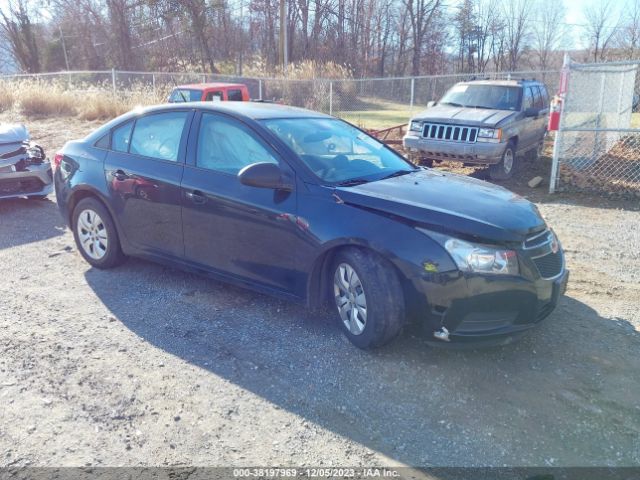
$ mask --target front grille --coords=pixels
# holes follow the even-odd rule
[[[532,259],[542,278],[549,279],[558,275],[562,272],[563,262],[562,254],[559,250],[558,252],[549,254]]]
[[[44,186],[43,182],[39,179],[35,177],[26,177],[28,178],[12,179],[8,179],[0,180],[0,195],[25,194],[38,192],[42,190]]]
[[[433,123],[425,123],[423,129],[423,137],[432,140],[442,140],[454,142],[469,143],[476,143],[478,128],[476,127],[461,126]]]

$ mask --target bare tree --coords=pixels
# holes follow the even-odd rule
[[[530,21],[532,13],[533,4],[531,0],[505,0],[503,12],[505,18],[504,23],[504,28],[508,63],[507,64],[508,70],[513,71],[518,69],[518,65],[529,38],[531,25]]]
[[[411,75],[419,75],[424,43],[430,29],[432,21],[438,12],[441,6],[441,0],[402,0],[411,25],[412,43],[412,62]]]
[[[566,13],[565,7],[562,0],[538,0],[535,5],[536,11],[532,28],[532,48],[538,60],[538,64],[541,70],[547,70],[550,65],[550,57],[562,44],[565,34],[564,20]]]
[[[28,8],[27,0],[10,0],[5,8],[0,7],[0,34],[5,41],[9,46],[12,55],[22,70],[32,73],[36,73],[40,71],[41,67],[39,50],[36,35],[36,25],[34,25],[32,18],[32,14]]]
[[[640,0],[630,0],[623,10],[623,16],[615,36],[616,46],[621,49],[624,53],[625,58],[630,60],[637,59],[640,55]]]
[[[613,18],[613,6],[611,0],[600,0],[599,2],[587,6],[584,11],[585,21],[584,33],[590,45],[590,51],[595,62],[606,60],[608,52],[618,27],[619,19]]]

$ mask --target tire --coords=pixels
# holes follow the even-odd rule
[[[542,152],[544,148],[544,141],[543,139],[536,147],[530,151],[528,156],[528,160],[532,162],[536,161],[542,156]]]
[[[506,180],[511,178],[517,168],[517,159],[515,147],[515,143],[511,140],[507,145],[500,161],[500,162],[494,165],[490,165],[489,171],[491,179],[496,180]]]
[[[91,197],[80,200],[74,209],[72,216],[72,228],[77,248],[85,260],[94,267],[101,269],[111,268],[121,263],[124,259],[115,225],[108,211],[98,199]]]
[[[405,305],[403,293],[398,276],[389,263],[371,252],[356,248],[341,250],[336,256],[331,269],[330,288],[338,313],[338,320],[346,337],[358,348],[367,349],[379,347],[389,342],[399,335],[405,322]],[[351,276],[352,271],[355,276]]]

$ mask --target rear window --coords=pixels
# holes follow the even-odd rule
[[[229,102],[230,101],[243,101],[242,92],[240,89],[234,89],[232,90],[228,90],[227,94]]]
[[[191,102],[200,101],[202,97],[202,90],[186,89],[174,89],[169,98],[169,102],[174,103],[187,102]]]

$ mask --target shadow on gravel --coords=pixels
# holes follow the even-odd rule
[[[65,225],[56,204],[52,199],[40,200],[18,198],[16,199],[0,199],[0,249],[9,248],[28,243],[37,242],[64,234]]]
[[[118,320],[145,341],[203,369],[268,400],[276,408],[285,409],[309,421],[409,465],[583,465],[634,464],[633,432],[640,430],[640,416],[634,413],[640,393],[637,382],[629,382],[630,372],[639,370],[640,335],[626,319],[609,320],[600,316],[589,306],[566,296],[545,323],[518,342],[506,347],[477,351],[458,351],[428,348],[420,338],[406,335],[376,352],[363,352],[350,345],[340,332],[331,313],[309,311],[303,307],[143,261],[131,260],[114,271],[88,270],[85,277],[90,286]]]

